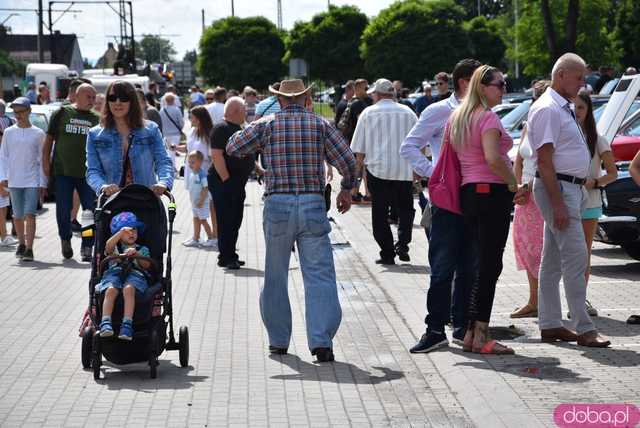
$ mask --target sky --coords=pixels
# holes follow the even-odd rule
[[[181,59],[186,51],[196,48],[202,32],[201,10],[205,9],[205,23],[209,24],[213,21],[231,15],[231,0],[133,0],[134,31],[137,36],[144,34],[159,34],[172,41],[177,51],[176,59]],[[71,10],[80,10],[80,13],[68,13],[63,16],[54,12],[53,21],[60,17],[53,29],[66,33],[77,33],[82,54],[93,62],[103,55],[109,41],[115,41],[113,35],[119,35],[119,20],[115,12],[105,5],[88,5],[74,4]],[[283,22],[285,29],[290,29],[297,20],[309,20],[315,14],[327,9],[328,0],[282,0]],[[261,15],[277,23],[277,0],[234,0],[235,16],[244,17]],[[12,30],[13,34],[37,34],[37,15],[33,12],[16,12],[20,16],[12,16],[6,23]],[[391,4],[394,0],[330,0],[332,5],[356,4],[369,17],[375,16],[382,9]],[[38,0],[0,0],[0,8],[30,8],[37,9]],[[0,10],[0,22],[4,21],[11,12]],[[64,4],[56,4],[53,9],[65,9],[70,5]],[[44,0],[44,7],[48,8],[48,0]],[[45,23],[48,18],[45,9]]]

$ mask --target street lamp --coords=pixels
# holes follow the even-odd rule
[[[10,13],[0,24],[0,26],[4,25],[11,17],[16,16],[20,16],[20,14],[16,13]]]

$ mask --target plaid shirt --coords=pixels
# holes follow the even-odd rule
[[[276,114],[267,116],[254,122],[243,130],[239,131],[230,138],[226,148],[227,154],[234,156],[244,156],[258,151],[262,151],[265,170],[265,190],[267,194],[278,193],[300,193],[323,192],[325,185],[324,163],[325,159],[340,172],[343,178],[341,182],[342,189],[348,190],[355,186],[355,173],[356,165],[353,153],[339,131],[334,128],[328,121],[296,104],[291,104]]]

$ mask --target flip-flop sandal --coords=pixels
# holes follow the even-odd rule
[[[629,324],[637,325],[640,324],[640,315],[632,315],[627,319],[626,323]]]
[[[520,308],[516,308],[513,313],[510,314],[510,318],[515,319],[521,318],[538,317],[538,309],[534,308],[530,305],[526,305]],[[527,311],[518,313],[518,312],[523,310],[524,309],[530,309]]]
[[[473,352],[476,353],[484,354],[499,355],[511,355],[516,354],[514,350],[510,348],[500,344],[495,340],[489,340],[480,350],[474,349]],[[496,345],[502,346],[504,350],[496,349]]]

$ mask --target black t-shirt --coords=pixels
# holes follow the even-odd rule
[[[228,156],[226,152],[226,148],[229,138],[236,132],[241,130],[240,126],[225,120],[215,125],[211,132],[210,141],[210,147],[213,149],[218,149],[222,150],[226,165],[231,178],[243,180],[247,180],[254,167],[255,158],[252,154],[241,158]],[[220,182],[220,178],[212,163],[209,173],[213,175]]]
[[[348,102],[346,99],[342,98],[337,105],[336,108],[335,120],[334,120],[336,128],[337,127],[342,116],[342,115],[346,109],[348,104]]]
[[[370,106],[373,104],[373,100],[368,96],[364,98],[356,98],[353,102],[350,111],[351,116],[350,120],[353,125],[354,130],[359,116],[365,108]]]

